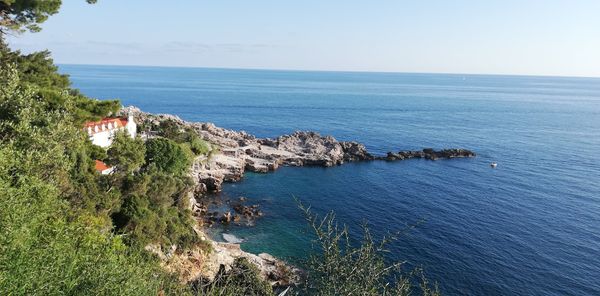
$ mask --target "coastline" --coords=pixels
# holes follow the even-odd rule
[[[238,222],[242,219],[254,219],[263,215],[255,206],[245,206],[242,197],[230,210],[224,213],[210,212],[206,198],[209,193],[221,191],[224,182],[240,182],[246,171],[261,173],[273,172],[281,166],[312,166],[329,167],[357,161],[396,161],[414,158],[433,160],[449,158],[476,157],[476,153],[465,149],[446,149],[438,151],[428,148],[418,151],[409,151],[389,152],[385,155],[375,156],[368,152],[365,146],[358,142],[337,141],[333,136],[323,136],[313,131],[297,131],[290,135],[283,135],[276,138],[258,138],[243,131],[234,131],[218,127],[211,123],[191,122],[185,121],[175,115],[146,113],[133,106],[121,108],[119,115],[129,114],[133,116],[139,124],[149,129],[141,132],[141,136],[146,139],[155,137],[154,129],[159,127],[162,122],[168,121],[183,129],[192,129],[204,140],[210,143],[212,148],[208,155],[195,158],[188,174],[193,179],[195,190],[189,194],[190,209],[198,222],[198,227],[194,229],[203,241],[208,241],[212,249],[209,253],[200,249],[195,249],[176,255],[176,245],[166,252],[157,246],[148,246],[147,250],[158,255],[164,268],[170,271],[178,271],[182,276],[181,280],[189,282],[202,277],[212,279],[222,268],[229,269],[236,258],[245,258],[259,269],[261,276],[273,286],[284,287],[299,281],[301,270],[266,253],[254,254],[243,251],[237,242],[219,242],[210,238],[202,228],[211,226],[215,223],[229,223]]]

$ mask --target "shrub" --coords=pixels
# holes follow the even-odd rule
[[[165,138],[154,138],[156,139],[151,139],[146,142],[146,162],[148,165],[152,164],[162,171],[172,174],[181,174],[186,170],[187,170],[192,161],[189,157],[189,155],[185,153],[184,149],[175,142]]]
[[[209,154],[211,150],[211,146],[208,142],[203,140],[196,135],[195,134],[190,137],[189,142],[190,147],[192,151],[193,151],[195,155],[207,155]]]
[[[200,240],[193,230],[194,221],[189,210],[188,195],[192,187],[191,179],[184,177],[171,175],[153,168],[150,168],[144,172],[131,177],[125,182],[122,189],[123,195],[123,203],[119,212],[113,214],[113,221],[119,232],[126,233],[128,243],[142,247],[150,243],[159,243],[166,246],[176,244],[184,248],[191,246]]]
[[[307,208],[299,204],[316,236],[316,243],[318,247],[318,252],[310,257],[307,263],[308,268],[306,281],[303,286],[303,292],[309,295],[374,295],[392,295],[405,296],[412,295],[413,289],[417,288],[423,296],[433,296],[440,295],[437,286],[431,287],[420,269],[416,269],[406,275],[401,272],[401,263],[386,264],[384,258],[386,250],[385,246],[394,238],[390,236],[384,238],[379,242],[375,242],[367,226],[363,225],[363,238],[361,243],[354,247],[351,242],[347,226],[339,227],[332,212],[320,219]]]

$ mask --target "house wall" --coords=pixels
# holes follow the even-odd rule
[[[108,148],[112,143],[115,133],[119,131],[125,130],[132,138],[136,138],[137,126],[132,117],[129,117],[127,123],[124,127],[97,132],[91,135],[89,139],[93,144],[104,148]]]
[[[133,117],[132,116],[128,116],[128,121],[126,125],[126,128],[129,134],[132,138],[135,138],[136,136],[137,129],[137,125],[134,121]]]
[[[92,142],[92,144],[105,148],[109,147],[112,143],[112,139],[114,134],[113,130],[108,130],[100,132],[94,134],[89,138]]]
[[[110,167],[110,168],[104,170],[100,172],[102,175],[106,175],[110,174],[114,171],[114,167]]]

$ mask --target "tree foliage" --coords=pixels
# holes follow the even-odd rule
[[[40,24],[47,20],[49,16],[56,14],[58,12],[62,2],[61,0],[0,0],[0,33],[8,30],[18,32],[23,32],[27,30],[33,32],[37,32],[41,30]],[[96,0],[87,0],[86,2],[91,4],[96,3]]]
[[[391,236],[384,237],[380,242],[376,242],[366,225],[363,225],[363,240],[357,244],[352,244],[347,226],[338,226],[333,212],[326,215],[321,219],[307,208],[299,204],[316,236],[317,252],[309,258],[306,282],[303,287],[303,292],[308,295],[334,296],[339,295],[389,295],[404,296],[413,295],[416,289],[422,296],[435,296],[440,295],[436,285],[432,288],[420,269],[416,269],[406,274],[401,271],[402,263],[385,264],[384,256],[386,249],[386,245],[395,238]]]
[[[210,144],[206,141],[200,138],[197,134],[193,133],[187,140],[187,142],[192,152],[196,155],[207,155],[211,152],[212,148]]]
[[[144,142],[139,137],[133,138],[125,131],[119,131],[114,134],[113,142],[107,152],[107,164],[115,167],[115,173],[122,174],[131,174],[141,168],[145,164],[146,150]]]
[[[202,155],[208,155],[212,149],[211,145],[206,141],[200,138],[197,132],[195,132],[192,128],[188,127],[183,127],[175,121],[171,120],[165,120],[160,123],[158,130],[160,136],[170,139],[176,142],[186,146],[192,151],[195,156]]]
[[[95,100],[85,97],[76,90],[71,88],[68,75],[60,74],[48,51],[35,52],[30,54],[23,54],[19,51],[11,51],[0,37],[0,64],[5,65],[11,64],[16,65],[20,84],[30,86],[30,88],[35,90],[34,96],[46,101],[45,108],[49,111],[57,110],[61,111],[65,111],[72,115],[76,123],[81,123],[90,120],[97,120],[110,114],[113,114],[121,108],[119,100],[107,100],[103,101]]]
[[[189,207],[189,196],[192,186],[191,180],[186,177],[174,176],[153,168],[129,178],[122,187],[123,197],[123,204],[119,212],[112,216],[118,231],[127,234],[129,242],[143,247],[150,243],[159,243],[166,246],[175,245],[185,248],[189,247],[200,241],[192,228],[194,224]]]
[[[192,160],[190,157],[180,145],[170,139],[164,138],[154,138],[156,139],[151,139],[146,142],[146,163],[149,165],[153,165],[160,170],[167,173],[178,175],[182,174],[186,170],[187,170]]]
[[[177,293],[186,291],[160,269],[154,261],[138,251],[125,245],[120,237],[110,232],[110,218],[91,212],[75,210],[69,200],[76,182],[72,177],[78,166],[78,158],[73,156],[73,151],[85,146],[86,138],[72,123],[68,114],[56,111],[48,113],[44,101],[35,98],[35,91],[21,84],[15,66],[3,65],[0,69],[0,106],[3,116],[0,124],[0,204],[0,295],[53,295],[57,294],[108,295],[152,295],[161,291]]]

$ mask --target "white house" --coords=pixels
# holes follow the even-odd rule
[[[130,114],[127,118],[105,118],[99,121],[93,122],[87,122],[84,127],[84,129],[88,134],[90,141],[94,144],[107,149],[112,144],[115,133],[119,131],[126,131],[133,139],[136,136],[137,126]],[[113,167],[109,167],[103,162],[99,160],[95,160],[95,170],[104,175],[112,173],[114,169]]]
[[[105,148],[109,147],[112,143],[114,135],[117,131],[126,130],[131,137],[135,138],[136,134],[137,126],[133,119],[134,118],[130,115],[126,118],[105,118],[99,121],[93,122],[87,122],[84,128],[93,144],[97,145],[101,147]]]

